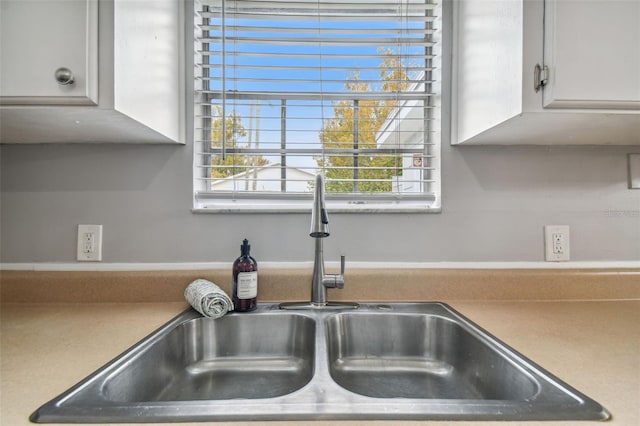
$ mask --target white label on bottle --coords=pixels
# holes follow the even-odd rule
[[[251,299],[257,297],[258,277],[257,270],[252,272],[240,272],[237,277],[237,297],[240,299]]]

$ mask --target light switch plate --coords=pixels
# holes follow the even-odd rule
[[[640,189],[640,153],[632,153],[628,155],[628,169],[629,189]]]

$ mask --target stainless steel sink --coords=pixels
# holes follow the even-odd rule
[[[525,358],[446,305],[438,303],[395,303],[387,305],[363,304],[356,311],[338,312],[327,309],[311,309],[298,312],[278,310],[278,304],[260,304],[256,311],[246,314],[231,314],[217,320],[201,318],[193,309],[186,311],[68,391],[38,409],[30,418],[35,422],[94,422],[99,423],[303,419],[347,419],[588,420],[605,420],[610,416],[603,407]]]
[[[364,314],[338,314],[329,319],[327,338],[331,376],[341,386],[355,393],[376,398],[414,398],[525,401],[534,397],[540,389],[530,374],[484,343],[456,322],[441,316],[418,314],[368,313]]]
[[[290,314],[265,316],[245,315],[231,315],[215,321],[203,318],[187,321],[177,326],[105,380],[102,391],[106,400],[122,402],[212,400],[243,398],[249,399],[272,398],[291,393],[308,383],[313,376],[315,337],[315,322],[307,317]]]

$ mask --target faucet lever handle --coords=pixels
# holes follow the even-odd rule
[[[335,288],[342,289],[344,286],[344,276],[346,259],[343,254],[341,257],[341,269],[340,274],[324,274],[322,278],[322,285],[328,288]]]
[[[343,255],[341,255],[341,263],[340,274],[337,274],[333,275],[334,279],[334,283],[333,287],[335,288],[342,289],[344,286],[345,281],[344,278],[345,269],[346,261],[346,257]]]

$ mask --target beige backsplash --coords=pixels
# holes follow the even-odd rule
[[[467,300],[611,300],[640,299],[640,269],[425,269],[352,269],[347,272],[345,289],[328,291],[330,300],[381,301],[442,301]],[[0,302],[5,303],[64,303],[159,302],[182,301],[184,288],[195,278],[204,278],[213,281],[229,293],[231,288],[231,272],[227,270],[144,271],[0,271]],[[260,271],[258,301],[308,300],[310,291],[311,270],[301,269],[265,269]]]

